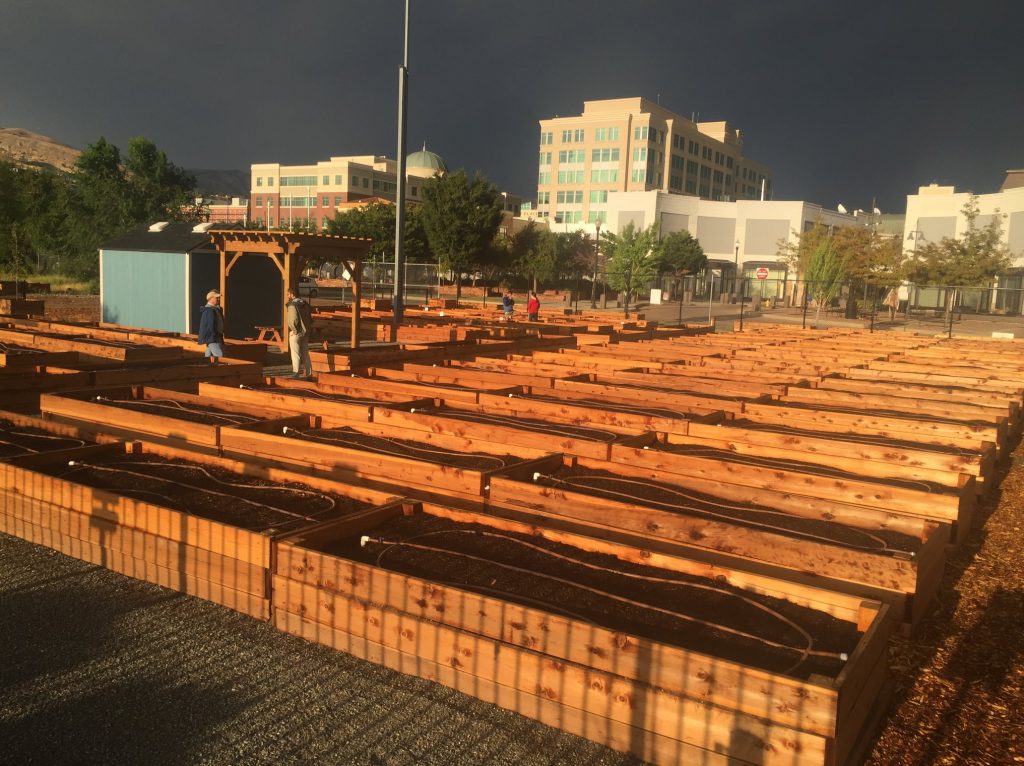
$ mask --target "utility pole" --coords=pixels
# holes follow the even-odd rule
[[[397,337],[398,327],[402,324],[404,309],[403,305],[405,276],[404,249],[405,191],[406,185],[406,146],[408,83],[410,0],[406,0],[404,34],[403,63],[399,70],[397,173],[395,241],[393,289],[393,327],[395,331],[393,337]]]

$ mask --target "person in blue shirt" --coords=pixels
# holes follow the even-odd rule
[[[511,321],[515,302],[510,290],[507,289],[502,299],[502,308],[504,321]]]
[[[201,309],[197,343],[206,345],[205,355],[215,365],[224,355],[224,318],[220,302],[221,294],[216,290],[210,290],[207,294],[207,303]]]

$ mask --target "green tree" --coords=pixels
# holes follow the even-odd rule
[[[128,189],[131,217],[137,222],[148,222],[160,220],[198,222],[195,218],[199,213],[195,205],[195,178],[169,161],[165,153],[150,140],[143,137],[130,138],[124,162]]]
[[[972,194],[962,211],[968,226],[961,236],[956,238],[943,238],[939,243],[928,243],[917,248],[914,260],[907,264],[906,275],[910,280],[920,284],[967,286],[983,286],[989,284],[993,277],[1007,270],[1013,264],[1008,248],[1003,244],[1002,229],[1002,214],[997,210],[988,224],[978,228],[979,209],[977,197]]]
[[[603,234],[602,249],[609,258],[610,268],[607,277],[609,286],[624,293],[624,312],[628,315],[628,308],[632,297],[643,288],[657,275],[660,261],[660,246],[658,242],[658,227],[656,223],[642,230],[637,230],[633,223],[629,223],[618,234],[607,232]]]
[[[456,301],[461,297],[461,282],[463,274],[477,263],[490,246],[497,232],[502,217],[500,193],[478,173],[471,182],[462,170],[444,176],[436,175],[427,181],[422,188],[424,203],[420,211],[428,242],[441,267],[454,273],[456,285]]]
[[[514,267],[518,273],[526,275],[532,280],[532,290],[538,290],[539,282],[555,280],[571,268],[571,248],[577,245],[575,234],[556,233],[549,230],[536,227],[531,221],[526,228],[513,237],[512,253]]]
[[[679,276],[691,274],[695,274],[704,269],[707,263],[707,258],[698,240],[691,235],[688,230],[669,233],[662,241],[660,250],[659,273]]]
[[[818,324],[822,308],[836,296],[841,288],[846,275],[842,258],[833,246],[831,239],[825,239],[820,241],[805,271],[806,289],[816,305],[815,328]]]

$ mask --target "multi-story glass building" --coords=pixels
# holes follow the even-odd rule
[[[540,133],[536,217],[554,223],[593,223],[606,221],[608,196],[612,192],[656,190],[720,201],[772,198],[772,182],[770,169],[743,156],[741,131],[726,122],[693,122],[641,97],[584,102],[583,114],[540,120]]]

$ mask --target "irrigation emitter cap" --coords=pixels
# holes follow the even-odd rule
[[[541,476],[542,474],[539,472],[534,472],[533,477],[533,481],[537,481]]]

